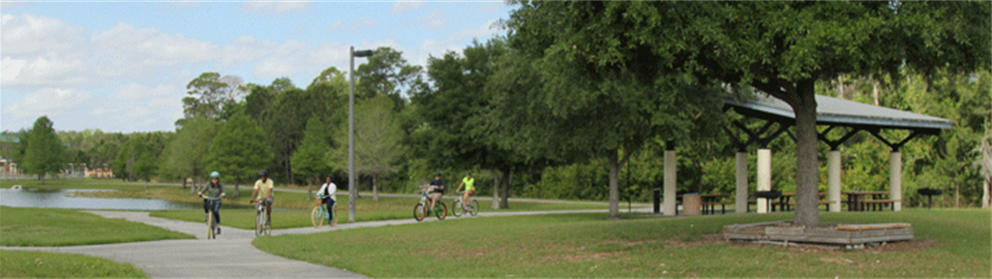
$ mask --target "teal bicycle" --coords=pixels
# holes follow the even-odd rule
[[[432,186],[430,187],[422,188],[422,196],[419,203],[414,206],[414,218],[419,222],[423,220],[428,214],[426,208],[428,204],[428,193],[433,192],[434,187]],[[447,207],[441,200],[435,201],[435,205],[432,211],[439,220],[444,220],[447,214]]]
[[[311,215],[311,221],[315,228],[322,226],[324,221],[328,219],[328,225],[334,227],[337,223],[337,213],[336,204],[333,208],[333,212],[329,213],[326,208],[323,204],[319,202],[321,196],[318,196],[317,201]]]

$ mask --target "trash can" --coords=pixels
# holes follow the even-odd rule
[[[662,196],[661,193],[661,189],[657,188],[656,187],[653,191],[653,213],[656,214],[660,214],[660,200]]]
[[[683,195],[683,216],[694,216],[701,215],[701,198],[698,193],[688,193]]]

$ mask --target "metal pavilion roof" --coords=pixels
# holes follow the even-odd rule
[[[951,128],[953,123],[946,119],[905,111],[820,95],[816,95],[817,107],[817,125],[830,125],[854,127],[867,130],[888,129],[903,129],[925,134],[937,134],[940,130]],[[747,116],[765,119],[791,125],[795,124],[795,115],[791,107],[786,103],[776,98],[762,94],[750,100],[736,100],[732,98],[725,99],[725,106],[729,106],[739,113]]]

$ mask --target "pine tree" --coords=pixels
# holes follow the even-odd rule
[[[64,166],[66,157],[63,146],[54,129],[53,124],[45,115],[36,120],[31,131],[28,140],[23,163],[22,168],[26,173],[38,175],[42,185],[44,183],[44,176],[47,174],[57,174]]]

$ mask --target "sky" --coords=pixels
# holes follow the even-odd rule
[[[385,46],[401,51],[410,64],[425,66],[430,56],[438,57],[449,51],[459,51],[476,39],[482,42],[506,32],[493,24],[508,17],[510,9],[503,1],[261,1],[236,2],[230,1],[193,2],[161,1],[1,1],[0,7],[0,130],[13,131],[30,128],[38,117],[47,115],[56,130],[98,129],[109,132],[175,131],[174,121],[182,117],[182,100],[189,82],[206,71],[238,76],[246,82],[267,85],[277,78],[288,76],[297,87],[304,87],[323,70],[332,66],[345,71],[349,68],[348,48],[373,49]],[[356,66],[365,60],[356,57]]]

